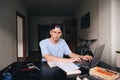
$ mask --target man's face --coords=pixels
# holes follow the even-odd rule
[[[54,28],[56,29],[52,29],[50,32],[51,37],[54,41],[58,41],[62,35],[62,32],[60,28]]]

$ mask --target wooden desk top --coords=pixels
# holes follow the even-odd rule
[[[27,64],[28,63],[32,63],[30,62],[16,62],[12,64],[11,65],[11,69],[7,71],[11,73],[13,79],[11,80],[67,80],[67,78],[66,73],[57,67],[54,68],[50,68],[47,63],[35,62],[31,62],[35,64],[34,65],[38,67],[39,69],[40,67],[40,70],[34,69],[28,69]],[[3,77],[1,77],[4,71],[5,73],[5,71],[4,69],[2,72],[1,70],[0,79],[1,80],[2,80]]]
[[[32,63],[30,62],[16,62],[10,65],[12,66],[11,69],[8,71],[11,72],[13,76],[13,80],[76,80],[76,76],[72,76],[72,75],[68,77],[64,71],[57,67],[51,68],[49,67],[47,63],[37,62],[33,62],[35,66],[36,66],[41,69],[39,70],[34,69],[30,70],[22,71],[22,70],[27,68],[27,63]],[[120,69],[113,67],[102,62],[99,64],[100,67],[107,68],[111,70],[116,70],[114,71],[120,72]],[[6,72],[4,71],[8,69],[3,69],[5,70],[0,71],[0,80],[2,80],[3,77],[2,76],[3,72]],[[88,74],[89,70],[84,69],[80,70],[83,71],[82,74]]]

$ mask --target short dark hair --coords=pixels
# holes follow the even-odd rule
[[[50,25],[50,30],[57,28],[59,28],[62,32],[63,30],[63,26],[61,24],[57,23],[54,23]]]

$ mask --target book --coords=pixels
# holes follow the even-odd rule
[[[66,72],[67,75],[78,74],[82,73],[80,72],[82,71],[78,69],[81,67],[79,67],[73,63],[71,62],[47,62],[48,64],[51,68],[56,66],[60,68],[61,69]]]
[[[47,62],[47,64],[48,64],[50,68],[55,67],[56,67],[56,63],[52,62]]]
[[[77,69],[75,70],[74,70],[66,72],[67,75],[72,75],[77,74],[81,74],[81,70]]]
[[[103,80],[115,80],[119,78],[120,74],[118,72],[107,69],[99,67],[96,66],[96,67],[90,69],[90,70],[89,74],[92,75],[93,75],[103,78]]]
[[[62,69],[62,70],[66,72],[67,75],[78,74],[80,74],[82,72],[78,69],[81,67],[79,67],[73,63],[71,62],[60,62],[56,64],[58,65],[57,66]]]

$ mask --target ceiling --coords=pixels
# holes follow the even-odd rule
[[[72,16],[74,12],[79,6],[82,1],[83,0],[23,0],[25,4],[28,8],[28,12],[29,16]]]

